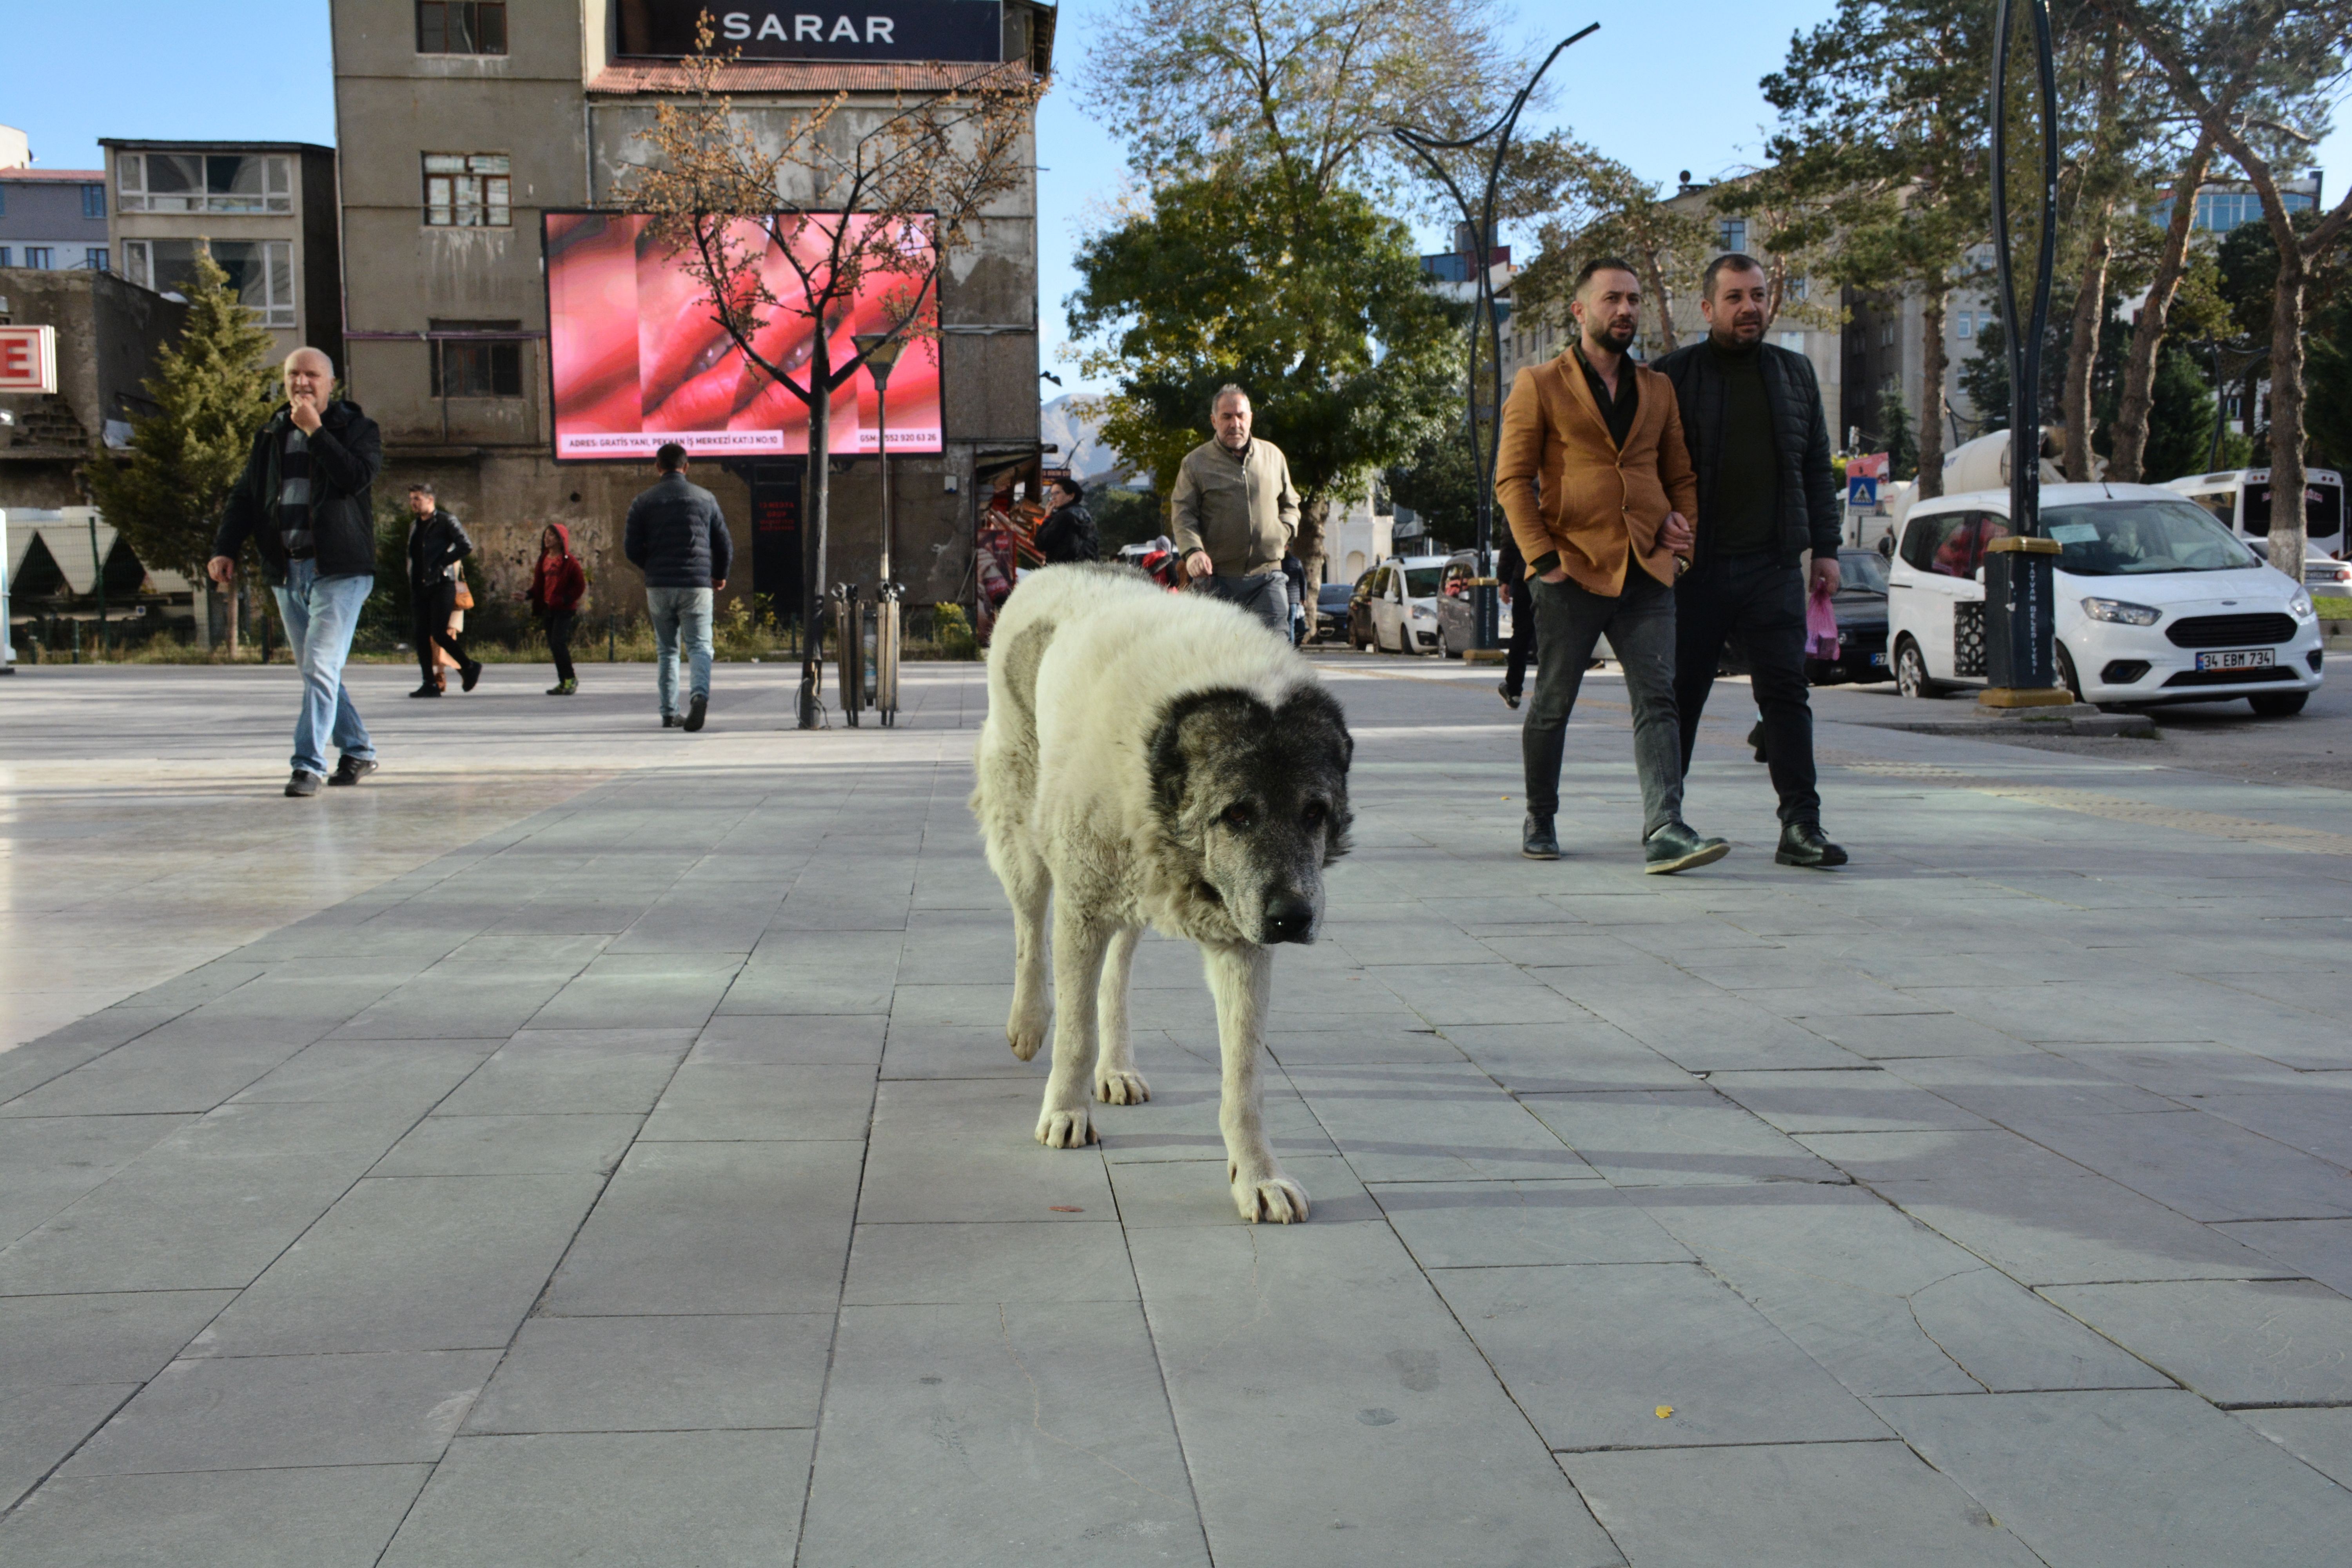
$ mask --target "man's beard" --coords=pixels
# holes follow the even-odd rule
[[[1733,320],[1726,322],[1721,330],[1721,336],[1726,342],[1737,346],[1748,346],[1760,342],[1764,331],[1762,317],[1759,313],[1752,318]]]
[[[1628,321],[1620,326],[1604,323],[1591,330],[1591,336],[1594,344],[1612,354],[1622,354],[1626,353],[1638,331],[1635,322]]]

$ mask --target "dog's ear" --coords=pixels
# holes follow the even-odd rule
[[[1244,749],[1263,734],[1272,714],[1265,705],[1246,692],[1232,689],[1211,689],[1188,693],[1172,700],[1162,712],[1150,745],[1150,771],[1155,806],[1165,828],[1179,835],[1194,775],[1200,763],[1214,751],[1236,752]]]
[[[1318,685],[1301,688],[1286,700],[1275,716],[1275,728],[1303,769],[1322,773],[1327,777],[1332,795],[1324,860],[1327,866],[1349,851],[1352,813],[1349,803],[1347,775],[1352,762],[1353,743],[1341,707],[1328,689]]]

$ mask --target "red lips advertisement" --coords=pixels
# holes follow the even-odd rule
[[[808,410],[797,396],[751,364],[716,320],[709,299],[684,261],[654,238],[643,215],[549,212],[544,218],[556,450],[558,460],[646,460],[665,442],[677,441],[697,457],[805,455],[808,446]],[[737,254],[760,254],[761,279],[780,303],[768,309],[752,343],[761,357],[804,380],[819,325],[806,311],[806,295],[782,246],[789,240],[809,259],[824,252],[833,223],[849,222],[854,241],[873,217],[830,215],[777,233],[749,218],[730,226]],[[937,453],[942,450],[938,340],[910,341],[887,377],[887,439],[892,452]],[[909,285],[904,277],[872,272],[854,300],[844,301],[824,321],[829,363],[836,366],[856,356],[855,334],[888,331]],[[835,393],[831,407],[830,450],[845,457],[878,451],[882,407],[870,375],[862,370]],[[929,250],[929,219],[908,225],[901,242],[911,250]]]

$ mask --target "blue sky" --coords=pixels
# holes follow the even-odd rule
[[[12,58],[38,68],[16,72],[0,104],[0,121],[26,131],[42,167],[97,166],[99,136],[335,142],[327,4],[315,0],[262,7],[250,26],[193,26],[188,7],[155,0],[80,0],[69,6],[11,0],[5,31]],[[1526,122],[1538,132],[1559,125],[1662,182],[1688,167],[1701,180],[1758,159],[1771,115],[1756,85],[1783,57],[1790,34],[1830,15],[1835,0],[1682,0],[1681,5],[1606,8],[1522,5],[1519,34],[1549,43],[1598,17],[1605,26],[1553,68],[1559,88],[1552,110]],[[1045,364],[1079,390],[1076,364],[1058,358],[1066,339],[1062,301],[1076,285],[1069,258],[1101,204],[1119,193],[1126,170],[1121,148],[1096,129],[1066,89],[1048,98],[1040,122],[1040,299]],[[1066,82],[1082,77],[1100,19],[1116,15],[1122,0],[1064,0],[1057,34],[1057,66]],[[2345,113],[2312,163],[2330,171],[2329,195],[2339,195],[2352,165],[2352,113]]]

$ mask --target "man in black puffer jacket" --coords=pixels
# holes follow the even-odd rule
[[[1653,367],[1673,382],[1698,486],[1694,562],[1676,585],[1675,685],[1685,774],[1693,754],[1699,721],[1727,637],[1745,643],[1782,827],[1776,861],[1823,868],[1846,863],[1846,852],[1822,834],[1804,656],[1808,582],[1798,560],[1810,550],[1811,591],[1834,594],[1839,584],[1840,508],[1818,379],[1806,355],[1763,342],[1768,284],[1760,265],[1747,255],[1730,253],[1715,258],[1703,274],[1701,309],[1710,327],[1708,338],[1663,356]]]
[[[229,495],[207,567],[211,579],[226,587],[233,580],[237,556],[249,537],[257,546],[303,679],[302,707],[296,721],[288,796],[315,796],[321,783],[350,786],[377,768],[374,747],[341,678],[361,610],[372,591],[376,556],[371,487],[383,464],[379,428],[352,403],[331,399],[334,368],[323,352],[304,346],[289,356],[282,370],[288,400],[256,436],[243,473]],[[334,775],[327,779],[323,751],[330,737],[341,754]]]

